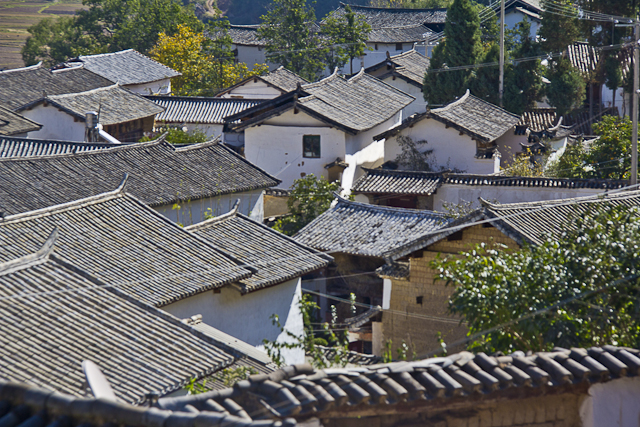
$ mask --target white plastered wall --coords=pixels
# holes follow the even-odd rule
[[[85,123],[65,112],[50,104],[46,105],[40,104],[31,109],[20,111],[20,114],[42,125],[40,130],[27,133],[29,138],[75,141],[80,142],[84,141],[85,131]]]
[[[332,128],[302,112],[296,114],[291,110],[279,116],[270,119],[263,124],[245,129],[245,155],[246,159],[282,181],[280,188],[289,188],[295,180],[301,178],[303,174],[327,177],[327,171],[323,166],[334,161],[338,158],[345,159],[345,132]],[[321,158],[303,158],[303,135],[321,135]]]
[[[143,95],[151,95],[158,94],[163,95],[171,93],[171,80],[168,78],[153,82],[138,84],[124,85],[123,87],[135,93]]]
[[[597,427],[601,426],[614,427],[636,427],[640,425],[640,377],[636,377],[616,379],[605,383],[599,383],[592,385],[589,389],[588,396],[582,403],[580,410],[580,415],[583,427]]]
[[[386,83],[416,98],[412,103],[405,107],[402,111],[402,115],[405,119],[415,113],[422,113],[426,111],[427,102],[424,99],[422,89],[412,84],[401,78],[390,76],[382,80]]]
[[[444,124],[432,119],[424,119],[415,124],[400,131],[400,135],[412,138],[414,142],[426,140],[428,144],[418,145],[418,150],[433,150],[431,157],[437,167],[457,169],[472,174],[494,174],[494,162],[490,159],[476,159],[476,143],[466,134],[460,135],[459,131],[451,127],[447,128]],[[384,150],[384,161],[394,161],[402,151],[397,141],[397,135],[385,141]]]
[[[273,99],[283,94],[280,90],[268,85],[263,81],[258,79],[257,81],[251,80],[227,93],[224,94],[220,97],[227,98],[261,99]]]
[[[218,216],[228,212],[232,209],[237,200],[240,199],[239,212],[246,215],[259,222],[262,222],[264,218],[264,205],[263,190],[255,190],[251,191],[229,194],[174,204],[158,206],[152,208],[172,221],[186,226],[204,221],[206,212],[210,209],[213,216]]]
[[[353,59],[353,73],[357,73],[364,64],[365,69],[386,60],[388,51],[391,57],[413,49],[415,43],[402,43],[402,50],[396,50],[396,43],[377,43],[367,42],[368,50],[365,50],[364,55],[361,57]],[[340,69],[341,73],[346,75],[351,74],[351,70],[350,63],[348,62]],[[425,47],[423,43],[418,43],[416,49],[418,52],[426,56]],[[325,75],[331,74],[334,70],[325,70]]]
[[[235,59],[239,62],[245,63],[250,70],[257,64],[264,64],[266,63],[269,67],[269,71],[275,70],[280,65],[268,62],[267,63],[265,52],[263,48],[258,46],[254,46],[240,45],[232,44],[232,49],[238,49],[238,55]]]
[[[519,23],[525,18],[531,23],[530,34],[531,38],[535,39],[538,31],[540,27],[540,22],[532,21],[530,17],[519,11],[512,9],[510,12],[505,14],[505,24],[507,29],[514,30]],[[499,15],[498,17],[498,29],[499,27]]]
[[[271,318],[274,314],[278,315],[281,325],[288,331],[299,336],[303,333],[303,320],[298,304],[301,294],[301,279],[297,278],[274,286],[243,295],[237,290],[231,287],[222,288],[220,294],[209,291],[193,296],[163,307],[164,310],[180,318],[187,318],[201,313],[203,322],[239,339],[264,350],[263,340],[286,342],[291,342],[291,338],[271,323]],[[292,349],[282,351],[286,364],[295,364],[304,363],[304,349]]]
[[[448,184],[444,183],[433,196],[433,208],[437,211],[444,211],[443,206],[444,202],[457,204],[463,202],[473,202],[473,207],[479,209],[480,205],[478,200],[479,196],[488,201],[496,201],[503,204],[553,200],[590,196],[603,193],[602,189],[592,189],[584,188],[566,189],[547,187],[524,187],[481,185],[468,185]]]

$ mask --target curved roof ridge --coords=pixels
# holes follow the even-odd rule
[[[32,265],[36,263],[40,263],[48,260],[54,249],[59,233],[58,227],[55,227],[52,231],[47,239],[37,251],[2,263],[0,263],[0,276],[8,274],[14,271],[19,270]]]
[[[91,58],[96,57],[113,56],[124,53],[136,50],[131,48],[130,49],[126,49],[116,52],[111,52],[98,54],[88,55],[80,55],[76,58]]]
[[[431,110],[432,113],[436,113],[443,111],[447,111],[452,108],[456,106],[457,106],[465,101],[471,96],[470,91],[471,90],[467,89],[465,94],[458,99],[450,103],[443,107]]]
[[[43,68],[42,65],[42,61],[41,61],[37,63],[37,64],[29,66],[12,69],[0,71],[0,74],[10,73],[13,72],[26,71],[38,69]]]
[[[189,231],[194,232],[206,229],[214,225],[232,218],[239,216],[239,205],[240,199],[237,199],[232,209],[228,212],[195,224],[188,226],[184,227],[184,229]]]
[[[125,181],[124,179],[119,186],[114,190],[72,201],[46,207],[31,211],[11,215],[4,217],[0,223],[4,225],[13,222],[20,222],[26,220],[48,216],[69,210],[75,209],[79,207],[87,206],[103,202],[103,201],[126,196],[127,195],[123,192]]]
[[[360,70],[360,71],[347,80],[349,82],[355,81],[360,78],[365,74],[365,69],[363,65]]]
[[[220,142],[221,136],[219,135],[214,138],[214,139],[207,141],[199,143],[190,144],[182,146],[176,147],[171,144],[172,148],[177,152],[182,152],[204,148],[212,146],[219,145],[221,141]]]
[[[86,95],[100,92],[113,89],[121,86],[116,81],[113,85],[95,88],[87,91],[81,92],[70,93],[55,95],[47,95],[46,98],[56,100],[56,99],[67,98]]]
[[[567,204],[584,202],[588,203],[601,201],[605,198],[609,200],[636,197],[640,196],[640,189],[632,190],[625,190],[621,189],[610,192],[604,192],[593,195],[584,196],[562,199],[558,199],[538,201],[503,204],[495,204],[480,198],[481,202],[486,208],[498,210],[509,208],[522,208],[531,207],[560,205]]]
[[[354,9],[358,8],[359,9],[376,10],[395,11],[408,12],[431,11],[446,11],[448,8],[421,8],[417,9],[407,8],[390,8],[370,6],[359,5],[349,4],[351,3],[340,2],[340,5],[343,6],[347,5]]]
[[[372,211],[377,211],[395,213],[402,213],[421,216],[428,216],[432,217],[437,216],[447,218],[446,214],[440,212],[421,209],[400,208],[387,206],[375,205],[361,202],[351,201],[340,196],[337,196],[338,202],[331,210],[335,210],[340,206],[353,206],[358,207]]]
[[[333,80],[337,77],[339,76],[338,73],[338,67],[335,67],[335,68],[332,74],[316,82],[310,83],[302,86],[302,89],[311,88],[318,86],[318,85],[326,83]]]
[[[60,158],[75,157],[109,153],[120,150],[125,151],[131,149],[138,149],[146,147],[153,147],[159,145],[165,145],[172,148],[173,150],[177,150],[173,146],[165,141],[165,136],[164,134],[154,140],[143,142],[134,143],[113,144],[112,147],[99,150],[85,151],[73,153],[57,154],[53,154],[34,157],[12,157],[0,158],[0,163],[5,162],[18,162],[23,161],[32,162],[47,159],[56,158],[56,159]]]
[[[372,173],[382,173],[397,174],[420,175],[435,175],[433,176],[448,174],[450,173],[450,170],[436,171],[424,171],[408,170],[390,169],[368,168],[362,168],[367,174]]]

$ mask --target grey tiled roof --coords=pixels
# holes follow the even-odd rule
[[[426,234],[430,234],[446,225],[451,220],[442,214],[430,211],[386,207],[353,202],[340,198],[335,206],[331,208],[302,229],[293,237],[299,242],[323,251],[346,253],[356,255],[379,257],[384,257],[387,252],[395,248]]]
[[[99,122],[104,125],[112,125],[156,115],[165,110],[161,107],[139,95],[129,91],[116,84],[111,86],[94,89],[89,91],[48,96],[29,105],[21,107],[21,109],[32,106],[38,103],[47,102],[57,107],[83,121],[87,112],[92,111],[99,112]]]
[[[364,17],[366,21],[372,28],[409,26],[425,24],[444,24],[446,19],[446,9],[412,9],[390,8],[382,8],[354,5],[350,5],[352,11]],[[340,7],[336,11],[339,16],[346,13],[344,6],[348,3],[341,3]]]
[[[609,108],[603,108],[601,113],[596,111],[592,117],[587,109],[578,109],[566,115],[558,117],[555,108],[536,108],[529,111],[525,111],[517,124],[523,134],[527,127],[532,131],[539,132],[557,125],[559,119],[562,118],[562,125],[570,127],[572,135],[594,135],[592,124],[598,122],[606,115],[618,115],[617,109]]]
[[[8,136],[12,135],[21,134],[41,129],[42,125],[39,124],[29,119],[0,106],[0,135],[4,135]]]
[[[239,45],[252,46],[266,46],[266,41],[261,40],[258,36],[257,31],[258,25],[229,25],[229,34],[232,40],[233,44]]]
[[[559,239],[563,231],[574,226],[574,218],[580,217],[597,205],[604,204],[608,206],[640,206],[640,191],[636,190],[597,196],[526,203],[504,204],[493,204],[483,201],[485,207],[482,211],[486,218],[499,218],[491,223],[499,230],[519,243],[541,244],[546,236],[550,236]]]
[[[45,96],[79,92],[113,85],[113,82],[81,67],[51,71],[38,65],[19,69],[0,71],[0,102],[6,107],[14,111],[23,106],[41,99]]]
[[[45,140],[36,139],[0,136],[0,157],[32,157],[74,153],[104,149],[109,148],[113,148],[114,144],[94,143],[86,143],[67,141]]]
[[[514,128],[519,121],[519,117],[499,107],[482,100],[474,96],[468,91],[459,99],[441,108],[431,110],[424,113],[416,113],[405,120],[399,125],[374,137],[375,140],[392,137],[404,129],[422,120],[432,118],[465,133],[471,137],[486,142],[492,142]]]
[[[309,83],[309,82],[283,66],[281,66],[275,70],[270,72],[264,76],[260,76],[261,79],[282,90],[285,92],[289,92],[295,90],[298,84],[304,85]]]
[[[376,269],[376,273],[379,277],[400,280],[409,280],[410,276],[410,262],[394,261],[396,262],[387,263]]]
[[[81,153],[41,157],[0,159],[0,211],[10,214],[24,212],[99,194],[117,188],[125,172],[130,175],[127,191],[150,206],[158,206],[234,193],[254,190],[277,186],[281,182],[247,161],[222,144],[211,142],[176,148],[160,139],[155,141],[120,146]]]
[[[80,56],[73,61],[83,62],[85,68],[105,78],[123,85],[132,85],[152,82],[181,75],[182,74],[132,49],[128,49],[119,52],[84,56]]]
[[[459,100],[453,102],[442,108],[431,110],[431,116],[440,121],[458,129],[472,136],[484,141],[493,141],[512,129],[518,121],[519,117],[497,106],[482,100],[470,94],[468,90]]]
[[[483,186],[504,187],[533,187],[537,188],[574,189],[584,188],[608,190],[620,189],[629,185],[627,180],[583,179],[535,177],[516,177],[493,175],[456,174],[445,172],[428,172],[375,169],[365,169],[365,174],[354,183],[352,189],[352,193],[369,194],[426,195],[432,194],[443,185]]]
[[[240,292],[244,294],[275,285],[327,266],[333,260],[330,256],[322,254],[311,248],[303,245],[294,240],[239,213],[235,207],[231,212],[186,228],[209,242],[216,247],[223,247],[225,251],[246,265],[253,267],[257,270],[252,276],[239,282]]]
[[[414,195],[422,195],[426,196],[434,193],[445,179],[443,173],[438,172],[405,171],[378,169],[364,169],[365,174],[354,183],[351,191],[355,194],[375,194],[380,193],[391,194]]]
[[[428,58],[413,49],[412,50],[393,56],[387,61],[395,65],[393,72],[402,77],[422,87],[426,70],[429,66],[430,62]]]
[[[595,72],[596,68],[597,68],[600,57],[598,50],[594,47],[585,42],[575,42],[567,47],[567,56],[572,65],[585,75]]]
[[[70,263],[67,250],[61,247],[59,256],[52,238],[39,251],[0,265],[0,359],[0,379],[23,382],[78,396],[84,396],[82,361],[90,360],[99,366],[119,399],[131,403],[140,403],[149,392],[162,396],[182,388],[192,378],[202,378],[231,364],[243,354],[227,347],[216,345],[215,341],[183,324],[171,315],[134,299],[96,279]],[[71,231],[62,226],[61,246],[69,242],[63,235]],[[24,234],[20,234],[20,239],[30,239]]]
[[[199,97],[163,96],[144,96],[149,100],[164,108],[164,112],[162,112],[155,117],[156,122],[181,123],[223,124],[226,116],[236,114],[246,109],[258,105],[265,100],[258,100],[227,98]]]
[[[247,427],[294,427],[294,420],[288,421],[251,422],[238,416],[227,413],[211,412],[200,413],[194,417],[192,413],[186,412],[160,410],[154,407],[139,407],[124,403],[92,398],[81,398],[22,383],[0,381],[0,415],[7,417],[7,422],[17,425],[48,427],[59,427],[61,422],[68,427],[98,427],[106,425],[117,427],[198,427],[238,426]]]
[[[37,250],[54,228],[58,227],[60,231],[56,252],[60,258],[73,264],[109,285],[115,286],[143,302],[157,306],[163,306],[190,296],[244,279],[251,274],[250,270],[239,266],[236,261],[207,242],[188,232],[131,196],[124,194],[119,190],[23,214],[5,216],[0,223],[0,261],[6,261],[29,254]]]
[[[302,86],[300,91],[290,92],[233,116],[227,117],[226,129],[237,131],[256,125],[273,116],[293,108],[297,108],[318,119],[352,134],[356,134],[374,127],[386,121],[403,108],[412,102],[415,98],[365,73],[363,68],[359,73],[348,79],[338,75],[337,68],[335,73],[317,82]],[[241,119],[240,123],[233,123]]]
[[[354,351],[346,351],[348,352],[343,352],[341,357],[345,358],[347,361],[347,366],[362,366],[378,364],[382,361],[382,358],[374,355],[370,354],[359,353]],[[321,351],[326,360],[330,361],[334,360],[337,353],[336,349],[334,347],[330,347],[318,345],[315,345],[315,348]]]
[[[311,95],[299,99],[299,104],[348,128],[358,131],[368,130],[390,118],[400,110],[412,102],[415,98],[390,86],[374,77],[365,74],[363,68],[359,73],[347,80],[336,73],[318,82],[303,86],[303,91]]]
[[[566,392],[584,390],[594,383],[606,382],[613,379],[637,376],[640,368],[640,352],[635,349],[609,346],[586,349],[556,349],[550,352],[541,352],[526,356],[521,352],[506,356],[489,356],[483,353],[462,352],[450,356],[409,362],[398,362],[353,368],[314,370],[310,365],[297,365],[288,367],[269,375],[254,376],[230,389],[211,392],[203,395],[160,399],[159,406],[177,411],[188,406],[197,411],[204,411],[216,404],[221,405],[231,399],[254,419],[280,419],[291,417],[301,421],[311,416],[322,418],[343,418],[374,413],[378,416],[420,412],[441,408],[450,399],[455,399],[457,410],[470,409],[484,400],[524,398],[556,390]]]
[[[433,34],[433,31],[421,24],[414,25],[395,27],[384,27],[372,29],[368,36],[368,42],[373,43],[411,43],[423,41]]]

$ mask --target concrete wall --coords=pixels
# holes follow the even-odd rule
[[[506,28],[513,30],[523,19],[527,19],[531,24],[530,33],[530,37],[535,39],[541,24],[537,22],[532,21],[530,17],[514,9],[513,8],[510,12],[505,14],[505,22]],[[499,10],[498,13],[498,29],[500,28],[499,21]]]
[[[602,426],[619,427],[636,426],[640,425],[640,390],[640,377],[633,377],[631,378],[621,378],[605,383],[598,383],[590,387],[588,398],[584,400],[581,406],[580,412],[583,427],[593,427]]]
[[[282,95],[282,92],[268,85],[261,80],[256,79],[248,82],[243,85],[236,88],[229,92],[221,96],[224,98],[235,98],[258,99],[272,99]]]
[[[282,181],[280,188],[289,188],[295,180],[312,173],[316,176],[328,177],[325,165],[334,161],[338,158],[345,159],[345,133],[329,126],[301,112],[295,115],[291,110],[279,116],[271,119],[262,125],[249,128],[245,130],[245,153],[246,159]],[[321,158],[303,158],[303,135],[321,135]]]
[[[625,94],[623,88],[618,88],[616,91],[615,107],[618,107],[618,112],[620,116],[626,115],[629,116],[632,108],[631,102],[632,102],[631,98],[629,94]],[[602,87],[602,104],[607,108],[613,107],[613,91],[603,84]]]
[[[443,184],[433,196],[433,208],[437,211],[443,211],[443,203],[446,202],[457,204],[463,201],[473,201],[473,208],[480,208],[478,198],[481,197],[486,200],[502,203],[514,203],[540,201],[571,198],[588,196],[603,193],[602,189],[595,189],[579,188],[569,189],[542,187],[517,187],[480,185],[476,186],[466,185]]]
[[[219,293],[208,291],[163,307],[168,312],[180,318],[185,318],[201,313],[203,322],[239,339],[259,348],[263,349],[263,339],[282,342],[292,342],[289,337],[272,324],[270,318],[273,314],[277,314],[283,327],[288,331],[297,335],[301,335],[303,331],[303,320],[298,304],[301,294],[301,280],[297,278],[278,285],[243,295],[233,288],[229,287],[222,288]],[[304,363],[304,350],[300,349],[284,350],[283,355],[287,364]]]
[[[135,93],[143,95],[151,95],[158,94],[162,95],[171,93],[171,79],[166,78],[158,81],[140,84],[126,85],[122,86]]]
[[[85,123],[49,104],[40,104],[31,109],[20,111],[20,114],[42,125],[40,130],[28,133],[29,138],[75,141],[80,142],[84,141],[85,131]]]
[[[254,190],[252,191],[229,194],[196,200],[188,202],[181,202],[177,204],[171,204],[154,207],[152,208],[172,221],[186,226],[204,221],[206,212],[211,209],[210,213],[214,216],[218,216],[230,211],[239,198],[241,202],[238,211],[260,222],[264,220],[264,207],[263,190]]]
[[[239,62],[245,63],[250,70],[257,64],[265,64],[265,63],[269,66],[269,70],[272,71],[280,66],[279,65],[268,62],[267,61],[264,49],[262,47],[254,46],[249,46],[232,44],[232,49],[238,49],[238,54],[236,60]]]
[[[448,313],[448,301],[454,290],[441,281],[435,281],[436,271],[431,268],[430,263],[440,255],[457,254],[480,243],[502,243],[511,248],[519,248],[516,243],[493,227],[485,228],[481,225],[462,230],[462,240],[444,240],[425,249],[420,257],[410,257],[410,280],[392,280],[386,286],[391,297],[382,304],[388,304],[392,311],[383,311],[382,349],[385,341],[391,340],[394,353],[404,340],[418,356],[440,348],[436,334],[441,333],[445,343],[451,343],[466,336],[467,328],[459,323],[459,318]],[[429,320],[418,318],[411,315],[426,315],[439,318],[441,320]],[[449,352],[460,351],[463,347],[448,348]],[[422,303],[417,302],[421,295]]]

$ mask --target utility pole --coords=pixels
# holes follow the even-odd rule
[[[631,170],[630,185],[637,185],[638,142],[638,93],[639,89],[640,67],[639,63],[640,55],[639,51],[640,47],[639,43],[640,39],[640,22],[637,18],[634,27],[634,40],[633,44],[634,62],[633,89],[633,113],[632,144],[632,149]]]
[[[499,70],[499,103],[500,107],[503,107],[504,81],[504,26],[505,4],[505,0],[501,0],[500,28],[500,56],[499,63],[500,61]]]

